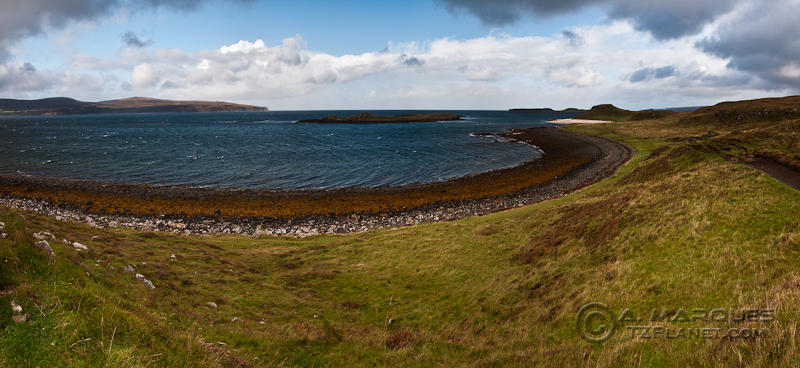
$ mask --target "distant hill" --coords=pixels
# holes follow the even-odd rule
[[[622,109],[610,104],[601,104],[593,107],[588,111],[581,114],[576,117],[578,119],[598,120],[619,121],[635,121],[661,119],[662,118],[677,114],[677,112],[670,110],[653,110],[633,111]]]
[[[94,102],[86,102],[64,97],[32,100],[0,99],[0,115],[57,115],[80,114],[117,113],[171,112],[240,112],[269,111],[266,107],[212,101],[175,101],[140,97]]]
[[[635,114],[635,112],[619,108],[610,104],[604,104],[600,105],[596,105],[589,110],[577,116],[577,119],[599,120],[622,121],[626,121]]]
[[[525,113],[580,113],[588,111],[575,108],[569,108],[562,110],[556,110],[549,108],[514,108],[509,110],[510,112]]]
[[[691,106],[687,107],[671,107],[663,109],[666,110],[678,112],[693,112],[701,108],[706,107],[704,106]]]
[[[634,112],[634,114],[627,120],[631,121],[652,120],[660,119],[674,115],[678,113],[678,112],[671,110],[644,110],[642,111]]]
[[[720,103],[714,106],[704,107],[699,109],[680,120],[680,124],[708,124],[739,125],[748,123],[752,123],[793,119],[800,119],[800,96],[790,96],[779,98],[769,98],[745,101],[727,102]]]
[[[0,99],[0,114],[5,115],[28,115],[61,114],[73,114],[96,113],[103,112],[100,108],[91,103],[79,101],[69,98],[61,97],[49,98],[35,100]]]

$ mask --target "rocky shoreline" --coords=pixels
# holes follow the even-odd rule
[[[97,228],[125,227],[142,231],[163,231],[179,234],[236,234],[250,236],[289,236],[302,237],[323,234],[345,234],[383,228],[396,228],[426,222],[450,221],[518,207],[558,197],[594,183],[614,173],[617,168],[629,160],[632,155],[631,148],[619,142],[603,138],[574,133],[552,128],[531,128],[511,131],[503,136],[531,144],[536,144],[536,139],[554,138],[567,139],[580,145],[582,153],[591,158],[587,162],[545,183],[510,193],[479,198],[426,204],[415,208],[374,214],[366,212],[353,213],[344,215],[314,215],[292,218],[272,218],[169,214],[144,215],[140,214],[102,214],[68,205],[57,205],[46,199],[4,194],[0,196],[0,205],[50,216],[60,221],[79,221]],[[509,168],[490,174],[498,177],[515,172]],[[403,187],[380,190],[395,190],[403,196]],[[537,161],[551,159],[545,149],[545,156]],[[536,170],[532,162],[523,165],[532,166],[527,170]],[[453,181],[470,181],[469,177]],[[534,139],[527,139],[530,134]],[[311,196],[320,194],[307,193]]]

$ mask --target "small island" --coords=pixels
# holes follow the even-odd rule
[[[298,123],[336,124],[372,124],[395,123],[418,123],[429,122],[450,121],[463,120],[460,115],[452,113],[431,113],[388,116],[380,116],[365,112],[347,117],[341,117],[332,115],[317,119],[300,120]]]

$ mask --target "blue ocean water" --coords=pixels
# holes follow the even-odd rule
[[[404,124],[297,124],[296,121],[334,114],[341,116],[351,115],[362,111],[277,111],[246,113],[163,113],[14,117],[0,117],[0,173],[44,176],[61,178],[176,185],[287,189],[366,187],[431,182],[518,165],[540,154],[533,147],[496,138],[470,135],[477,132],[501,133],[510,129],[550,125],[547,120],[571,116],[563,113],[514,113],[503,111],[453,111],[466,117],[465,121]],[[427,111],[370,111],[380,115],[392,115]]]

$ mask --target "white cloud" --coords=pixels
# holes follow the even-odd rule
[[[153,87],[159,82],[160,78],[157,72],[151,65],[147,63],[143,63],[138,65],[133,68],[133,72],[131,76],[131,82],[135,87],[142,88]]]
[[[9,89],[13,88],[15,91],[24,92],[38,91],[50,88],[54,83],[53,76],[48,72],[40,72],[31,63],[5,63],[0,65],[0,90]]]
[[[165,98],[230,100],[279,108],[504,108],[518,106],[587,107],[597,103],[613,102],[630,108],[641,108],[712,103],[727,97],[759,97],[765,94],[757,80],[746,73],[729,69],[726,60],[705,53],[693,46],[706,33],[687,39],[656,42],[649,33],[637,31],[627,20],[607,24],[570,28],[570,34],[580,37],[580,42],[567,42],[562,32],[546,37],[515,37],[501,33],[463,40],[444,38],[425,42],[390,43],[386,50],[339,56],[311,50],[299,34],[271,47],[261,40],[244,40],[212,50],[186,52],[178,49],[124,48],[113,58],[103,59],[87,55],[74,55],[69,66],[72,74],[92,76],[96,82],[80,81],[81,85],[95,85],[95,100],[134,94]],[[65,83],[80,83],[52,72],[53,88],[43,90],[42,94],[62,89]],[[110,82],[107,75],[121,77]],[[784,73],[793,74],[796,69],[786,69]],[[5,90],[16,90],[10,84]]]
[[[796,63],[790,63],[780,68],[780,75],[786,78],[793,79],[800,79],[800,65]]]

